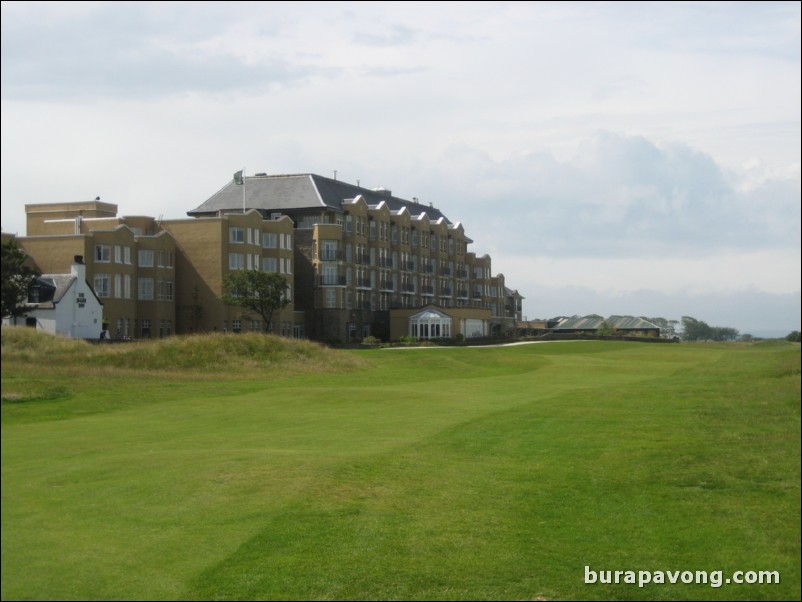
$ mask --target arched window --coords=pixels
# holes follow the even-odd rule
[[[452,318],[446,314],[439,311],[433,308],[429,308],[421,312],[410,317],[409,322],[409,332],[410,336],[420,339],[427,339],[452,338]]]

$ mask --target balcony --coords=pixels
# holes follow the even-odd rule
[[[338,261],[342,259],[342,253],[337,250],[325,250],[320,252],[320,261]]]
[[[317,283],[321,286],[346,286],[346,276],[320,276]]]
[[[359,288],[371,288],[371,282],[369,278],[357,278],[356,281],[356,286]]]

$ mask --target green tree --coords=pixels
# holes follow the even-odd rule
[[[223,280],[223,300],[227,303],[239,306],[257,313],[263,318],[266,330],[268,329],[274,311],[284,308],[289,302],[286,295],[288,287],[287,279],[283,274],[262,272],[257,270],[241,270],[228,273]]]
[[[739,335],[739,331],[736,329],[728,327],[711,327],[711,336],[712,340],[717,341],[733,341],[737,339]]]
[[[792,332],[788,334],[785,338],[787,341],[792,342],[800,342],[800,331],[792,331]]]
[[[616,334],[616,330],[604,319],[599,326],[596,332],[597,336],[613,336]]]
[[[688,316],[683,316],[682,319],[683,330],[682,335],[683,340],[689,341],[712,340],[712,329],[707,323]]]
[[[0,312],[4,318],[9,316],[16,317],[24,314],[28,309],[27,303],[28,289],[33,279],[40,273],[27,265],[28,255],[18,247],[14,238],[2,244],[2,304]]]

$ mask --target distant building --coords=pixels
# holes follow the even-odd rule
[[[86,258],[86,277],[104,308],[104,316],[113,337],[147,338],[206,331],[260,331],[332,342],[358,342],[370,335],[386,340],[412,334],[417,323],[418,338],[441,338],[512,335],[521,317],[523,295],[507,287],[503,274],[492,275],[490,256],[467,251],[471,241],[460,222],[452,222],[435,206],[398,198],[384,188],[368,189],[313,174],[242,177],[240,173],[183,219],[163,220],[145,216],[117,216],[117,205],[99,201],[26,205],[27,234],[16,239],[42,272],[55,273],[65,269],[69,258],[79,254]],[[274,314],[272,324],[261,324],[259,317],[222,302],[222,280],[228,272],[247,268],[287,275],[289,306]],[[420,312],[439,312],[452,320],[450,330],[422,327]]]
[[[582,317],[575,316],[561,319],[551,327],[551,332],[566,334],[598,334],[600,330],[611,331],[618,335],[631,336],[660,337],[660,328],[652,323],[640,318],[629,316],[611,316],[606,319],[596,314]]]
[[[29,288],[28,304],[29,308],[24,318],[18,318],[17,323],[23,320],[26,325],[40,330],[73,338],[92,339],[99,339],[103,330],[103,306],[86,279],[86,267],[81,256],[76,256],[72,264],[70,274],[43,274],[35,278]],[[14,320],[6,318],[4,322]]]

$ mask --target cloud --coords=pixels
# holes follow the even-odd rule
[[[65,15],[58,6],[40,5],[37,11],[5,11],[2,26],[2,98],[14,99],[83,100],[102,98],[141,99],[191,93],[261,92],[275,86],[300,82],[320,72],[315,66],[292,60],[278,52],[263,53],[255,59],[248,49],[248,41],[267,39],[276,32],[261,25],[237,26],[226,13],[212,7],[203,10],[203,18],[199,18],[168,3],[164,11],[155,11],[150,4],[104,4],[100,3]],[[220,13],[221,20],[214,19],[214,13]]]
[[[691,257],[730,249],[755,250],[799,247],[800,241],[800,188],[798,174],[777,174],[757,182],[753,171],[738,172],[720,167],[712,157],[680,143],[658,144],[642,136],[628,136],[600,131],[581,144],[572,158],[560,160],[545,152],[496,161],[483,151],[460,145],[451,147],[428,173],[422,187],[445,197],[458,197],[458,202],[443,210],[451,219],[480,224],[494,231],[485,235],[500,242],[497,247],[559,257],[662,257],[668,255]]]

